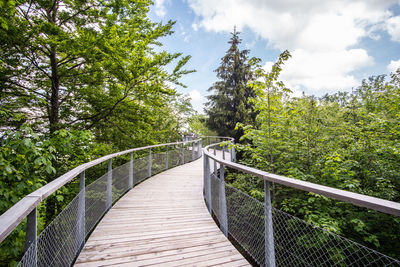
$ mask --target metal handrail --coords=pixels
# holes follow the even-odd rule
[[[119,156],[137,151],[150,150],[154,148],[166,146],[183,145],[201,141],[201,138],[196,140],[181,142],[177,142],[153,145],[149,146],[130,149],[105,156],[81,165],[64,174],[51,182],[26,196],[0,216],[0,243],[33,211],[34,211],[41,201],[45,199],[50,195],[72,180],[77,177],[86,170],[101,163]]]
[[[270,173],[240,164],[225,160],[220,158],[212,154],[207,150],[211,147],[218,145],[219,144],[212,144],[203,148],[203,152],[205,156],[210,158],[222,165],[259,177],[266,181],[276,183],[301,190],[318,194],[331,198],[350,203],[358,206],[367,208],[390,214],[400,217],[400,203],[364,195],[343,190],[317,184]]]
[[[392,266],[400,266],[400,261],[314,225],[272,207],[270,184],[272,182],[309,192],[319,194],[327,197],[400,217],[400,203],[363,195],[299,180],[269,173],[233,162],[235,158],[234,147],[221,142],[208,145],[203,149],[204,171],[204,199],[209,212],[218,222],[219,227],[226,237],[234,241],[251,261],[261,266],[269,266],[273,267],[277,265],[288,266],[306,265],[319,266],[342,265],[348,266],[353,265],[362,266],[367,265]],[[259,201],[230,185],[225,184],[226,167],[261,178],[264,183],[264,202]],[[216,146],[222,147],[222,159],[218,156]],[[227,149],[230,154],[230,159],[224,160]]]

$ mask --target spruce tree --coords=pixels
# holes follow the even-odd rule
[[[255,115],[252,104],[248,100],[255,95],[252,89],[248,86],[248,82],[254,79],[254,75],[248,58],[249,50],[244,50],[240,51],[238,45],[242,42],[239,38],[240,32],[236,32],[236,27],[229,42],[231,45],[225,56],[221,60],[221,65],[215,71],[219,80],[212,85],[207,91],[215,93],[206,97],[209,99],[207,100],[205,111],[208,116],[207,124],[210,129],[216,131],[218,135],[234,137],[237,143],[243,134],[241,129],[235,131],[235,127],[238,122],[248,125],[254,123]]]

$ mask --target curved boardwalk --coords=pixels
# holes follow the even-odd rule
[[[75,266],[107,266],[111,265],[146,266],[251,266],[233,246],[222,233],[209,215],[203,199],[203,158],[199,160],[168,170],[149,179],[134,188],[118,201],[105,216],[91,235],[76,262]]]

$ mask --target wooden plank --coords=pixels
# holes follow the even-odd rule
[[[203,186],[202,159],[166,171],[147,180],[126,194],[105,216],[91,235],[76,262],[75,266],[105,266],[109,265],[128,266],[149,266],[156,265],[160,266],[195,265],[203,266],[210,265],[227,264],[233,262],[241,265],[246,264],[250,266],[240,253],[233,246],[222,233],[208,213],[203,197]]]
[[[103,255],[97,252],[107,250],[107,253],[134,251],[135,252],[140,249],[145,249],[155,251],[162,251],[171,249],[171,247],[178,248],[195,246],[202,245],[210,245],[216,243],[225,243],[225,239],[221,237],[216,237],[214,232],[211,236],[199,236],[193,237],[189,239],[185,239],[180,237],[176,238],[158,239],[154,239],[150,241],[146,240],[146,242],[130,241],[126,242],[106,244],[101,246],[94,246],[88,247],[84,254],[82,254],[82,258],[90,256],[101,256]]]
[[[222,240],[218,242],[210,242],[206,244],[199,242],[193,242],[189,245],[187,245],[176,243],[163,246],[148,247],[141,247],[121,248],[118,250],[109,250],[105,253],[101,255],[97,254],[86,255],[86,257],[80,259],[81,261],[86,263],[100,261],[104,264],[111,264],[132,262],[139,263],[139,261],[147,260],[151,259],[152,261],[170,261],[184,258],[190,256],[213,252],[224,251],[231,247]],[[154,260],[157,258],[164,258],[159,260]]]
[[[211,265],[218,266],[224,266],[238,267],[240,263],[244,266],[249,266],[249,263],[245,260],[243,258],[239,257],[235,254],[235,255],[227,257],[221,257],[205,260],[207,261],[194,262],[189,265],[197,267],[213,266]],[[182,265],[179,264],[175,266],[184,266],[186,265]],[[241,263],[237,262],[239,261],[243,261]],[[231,264],[234,263],[236,264]]]
[[[160,252],[152,253],[146,253],[138,255],[134,255],[123,257],[112,258],[102,259],[98,261],[86,262],[86,266],[112,265],[125,266],[147,266],[158,265],[162,264],[164,266],[176,266],[182,263],[188,265],[187,261],[188,262],[203,261],[204,259],[224,256],[232,254],[232,252],[226,244],[220,243],[217,245],[209,245],[193,247],[175,250],[168,250]]]
[[[166,259],[159,258],[155,259],[149,264],[142,264],[139,266],[153,266],[157,265],[165,267],[186,266],[191,265],[189,266],[194,266],[203,262],[208,262],[215,259],[220,258],[224,258],[228,261],[237,259],[242,258],[242,255],[238,254],[234,248],[225,248],[222,250],[215,249],[210,251],[203,251],[200,253],[182,256],[178,259],[170,261],[171,258],[164,258]],[[129,265],[121,264],[121,266],[127,266]]]
[[[215,227],[202,227],[204,228],[200,228],[184,229],[167,231],[157,232],[156,233],[152,232],[131,233],[121,234],[104,233],[104,230],[100,233],[93,233],[90,241],[104,241],[109,242],[112,240],[133,240],[141,238],[143,239],[151,237],[160,237],[178,235],[197,232],[198,233],[202,233],[211,231],[215,230]]]
[[[157,224],[132,225],[123,224],[125,225],[111,225],[103,226],[99,227],[99,231],[102,230],[106,231],[107,230],[112,230],[116,234],[120,234],[118,233],[125,234],[128,230],[130,233],[143,232],[144,230],[149,231],[158,232],[162,230],[184,229],[188,229],[199,226],[206,226],[205,222],[203,221],[190,221],[185,223],[177,222],[166,224],[167,223]]]
[[[226,267],[234,267],[249,266],[249,264],[246,260],[242,259],[238,259],[240,260],[234,260],[224,263],[220,263],[214,264],[214,262],[209,261],[207,266],[211,266]]]

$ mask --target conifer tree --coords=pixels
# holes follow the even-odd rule
[[[253,105],[248,100],[255,96],[253,90],[248,86],[248,82],[254,79],[254,75],[248,58],[249,50],[240,50],[238,46],[242,42],[239,38],[239,33],[235,28],[229,43],[231,45],[225,56],[221,60],[221,65],[215,71],[219,80],[212,85],[208,90],[209,92],[214,91],[214,94],[207,96],[208,100],[205,111],[208,116],[207,124],[210,129],[215,130],[220,136],[229,136],[234,137],[237,143],[243,134],[241,129],[235,130],[235,127],[238,122],[249,125],[253,123],[256,115],[253,109]]]

